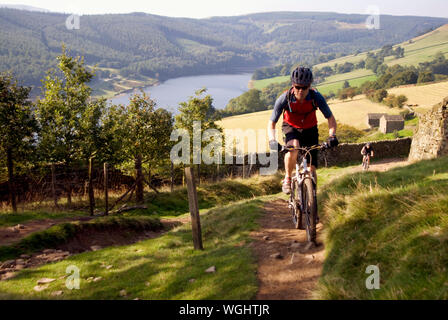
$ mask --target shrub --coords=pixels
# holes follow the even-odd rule
[[[376,102],[381,103],[388,95],[388,94],[387,90],[383,89],[379,89],[378,91],[377,89],[373,95],[373,101]]]
[[[384,99],[383,103],[388,106],[392,108],[402,108],[405,102],[408,100],[406,96],[402,95],[396,96],[392,94],[390,94]]]

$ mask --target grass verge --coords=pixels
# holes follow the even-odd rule
[[[322,187],[319,199],[321,211],[325,225],[326,258],[316,297],[324,299],[448,299],[448,217],[446,213],[448,209],[448,156],[439,159],[422,161],[405,167],[396,168],[384,173],[371,172],[346,175]],[[380,273],[380,290],[366,290],[366,268],[371,265],[378,266]]]
[[[99,231],[106,230],[112,232],[115,230],[144,231],[149,230],[161,230],[163,226],[158,218],[138,217],[105,217],[86,222],[79,222],[65,223],[54,226],[46,230],[34,233],[24,238],[19,242],[13,245],[0,247],[0,261],[4,261],[10,259],[17,258],[22,254],[26,254],[49,248],[54,248],[74,238],[82,232],[86,233],[94,231]]]
[[[65,260],[33,269],[22,270],[15,278],[0,282],[0,299],[56,299],[51,293],[62,290],[64,294],[57,299],[167,299],[181,300],[220,299],[252,299],[257,292],[256,262],[249,246],[251,239],[249,234],[258,227],[257,220],[261,213],[264,200],[271,200],[273,197],[263,197],[259,199],[246,200],[222,207],[213,209],[201,216],[204,250],[193,250],[191,228],[189,224],[177,228],[160,237],[125,246],[108,248],[72,256]],[[70,290],[66,288],[66,268],[73,265],[80,269],[80,290]],[[33,290],[39,278],[56,278],[45,291],[38,292]],[[216,272],[206,274],[205,270],[212,266],[216,266]],[[86,281],[91,277],[102,277],[98,282]],[[123,289],[127,292],[125,296],[120,295]],[[105,265],[112,265],[111,269],[105,269]]]

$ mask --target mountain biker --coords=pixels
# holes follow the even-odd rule
[[[370,163],[370,157],[372,157],[374,156],[374,152],[372,147],[371,144],[372,143],[366,143],[363,148],[362,147],[361,153],[363,156],[363,164],[366,159],[367,156],[367,164],[369,167]]]
[[[337,123],[324,97],[317,90],[309,88],[313,81],[313,75],[311,69],[300,66],[293,70],[291,76],[292,88],[286,91],[277,99],[270,119],[268,123],[268,131],[270,150],[280,150],[281,147],[275,137],[275,125],[283,113],[283,118],[282,131],[285,136],[285,143],[287,146],[300,147],[309,147],[318,144],[318,132],[316,110],[319,109],[328,121],[329,133],[328,143],[329,147],[335,147],[339,144],[336,134]],[[285,178],[282,185],[282,191],[288,195],[291,191],[291,180],[292,172],[295,167],[298,155],[298,150],[294,150],[285,154]],[[317,150],[312,150],[311,155],[312,159],[311,164],[311,171],[317,182],[316,169],[318,165]]]

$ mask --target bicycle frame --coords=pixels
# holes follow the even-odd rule
[[[323,147],[319,146],[314,146],[310,148],[295,148],[292,150],[299,150],[299,154],[296,163],[296,167],[295,176],[291,178],[292,182],[297,181],[298,183],[299,190],[302,190],[302,186],[306,178],[311,178],[314,188],[316,188],[316,184],[315,177],[311,173],[311,166],[308,166],[307,155],[311,156],[310,157],[310,162],[312,162],[312,156],[310,152],[315,149],[319,149]],[[303,196],[302,191],[298,192],[299,196],[299,200],[300,212],[304,212]]]
[[[287,152],[295,150],[299,150],[299,155],[296,162],[296,170],[294,175],[291,180],[291,189],[292,191],[297,180],[297,192],[298,198],[297,200],[293,199],[293,192],[291,192],[289,203],[289,208],[297,208],[293,210],[293,220],[297,227],[300,228],[302,215],[305,213],[305,220],[307,233],[309,238],[312,238],[310,231],[312,229],[311,225],[311,221],[308,210],[305,209],[306,204],[304,202],[303,185],[308,178],[312,181],[313,195],[315,198],[316,184],[316,180],[314,175],[312,174],[311,167],[308,163],[307,157],[310,156],[310,161],[312,164],[312,158],[311,151],[318,149],[326,149],[328,146],[324,144],[322,145],[317,145],[310,147],[300,148],[290,147],[286,147],[282,150]],[[314,197],[314,204],[316,201]],[[298,209],[298,214],[296,209]]]

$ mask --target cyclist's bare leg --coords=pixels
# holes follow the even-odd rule
[[[286,153],[285,158],[285,178],[290,178],[295,167],[298,155],[298,150],[296,150]],[[287,146],[299,147],[299,141],[295,139],[294,140],[290,140],[287,144]]]

